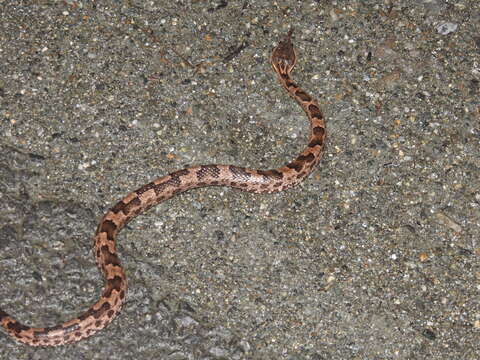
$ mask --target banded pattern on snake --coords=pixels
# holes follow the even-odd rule
[[[322,156],[326,135],[325,121],[318,104],[313,98],[295,84],[290,75],[296,63],[296,54],[291,40],[292,30],[290,30],[286,37],[273,49],[270,60],[281,84],[289,94],[304,110],[310,121],[310,137],[306,148],[292,161],[277,169],[267,170],[256,170],[230,165],[205,165],[189,167],[159,178],[130,193],[107,212],[99,223],[94,239],[94,250],[97,264],[106,279],[104,290],[98,301],[82,314],[66,322],[50,327],[36,328],[23,325],[0,308],[0,323],[9,335],[21,342],[33,346],[55,346],[73,343],[91,336],[109,324],[120,312],[126,297],[127,283],[115,246],[115,239],[122,228],[132,219],[155,205],[168,199],[176,194],[190,189],[208,186],[227,186],[254,193],[270,193],[282,191],[296,185],[309,175]]]

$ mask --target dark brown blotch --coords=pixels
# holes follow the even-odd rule
[[[125,207],[126,203],[122,200],[119,201],[119,202],[115,204],[116,205],[109,210],[117,215],[120,211],[121,212],[125,213]]]
[[[82,321],[83,321],[88,318],[92,316],[97,311],[92,308],[94,307],[91,307],[85,312],[79,316],[78,317],[79,320]]]
[[[166,197],[168,196],[161,196],[157,198],[157,201],[160,202],[168,198]]]
[[[313,128],[312,131],[315,136],[321,136],[323,137],[325,133],[325,128],[320,126],[317,126]]]
[[[141,205],[141,201],[139,197],[135,197],[129,202],[125,205],[124,213],[127,215],[129,215],[132,211],[134,212],[139,210],[135,208],[139,208]]]
[[[156,184],[153,189],[154,189],[155,193],[157,197],[164,192],[165,188],[169,185],[168,182],[169,181],[166,181],[159,184]]]
[[[299,179],[303,178],[306,174],[306,173],[307,172],[304,171],[300,172],[300,173],[296,175],[297,179]]]
[[[164,184],[168,186],[179,187],[181,185],[181,181],[179,177],[173,176],[171,176],[169,180]]]
[[[287,88],[296,88],[298,87],[293,80],[291,80],[288,76],[288,74],[285,79],[285,84]]]
[[[95,319],[99,319],[102,315],[110,309],[110,305],[108,302],[104,302],[100,308],[93,313],[93,316]]]
[[[113,213],[118,214],[120,212],[124,212],[124,209],[126,204],[121,200],[114,206],[109,210],[113,212]]]
[[[179,170],[170,174],[170,179],[165,183],[168,184],[168,185],[177,187],[181,185],[181,182],[180,177],[184,176],[188,174],[189,174],[189,170],[185,169],[181,169],[183,170]]]
[[[198,179],[201,180],[206,177],[208,176],[214,178],[218,178],[220,174],[220,169],[218,166],[214,165],[202,165],[198,171],[196,173]]]
[[[295,170],[295,171],[300,172],[302,170],[303,166],[303,161],[294,160],[286,165],[288,167]]]
[[[250,173],[246,171],[246,168],[230,165],[229,168],[230,171],[233,175],[235,179],[248,180],[251,176],[251,174]]]
[[[308,143],[308,147],[312,148],[316,146],[318,146],[322,147],[323,145],[323,138],[321,137],[317,137],[313,139]]]
[[[308,107],[308,109],[310,112],[312,117],[320,118],[324,117],[323,116],[318,106],[314,104],[310,104]]]
[[[295,95],[299,97],[302,101],[307,102],[313,101],[312,100],[312,98],[306,93],[303,90],[299,89],[295,92]]]
[[[23,331],[26,331],[30,329],[30,327],[24,325],[16,321],[12,321],[8,323],[6,327],[14,332],[18,334],[19,333]]]
[[[120,291],[122,287],[123,281],[122,277],[118,276],[114,276],[112,279],[108,279],[106,284],[106,288],[105,292],[103,296],[107,298],[107,299],[110,298],[111,294],[113,290],[120,292]]]
[[[114,239],[115,233],[117,229],[117,226],[113,221],[109,220],[106,220],[102,221],[97,232],[98,233],[106,233],[107,235],[107,239],[113,241]]]
[[[101,252],[101,257],[103,260],[103,265],[111,265],[120,266],[120,261],[118,257],[115,253],[110,252],[109,247],[105,245],[104,245],[100,248]]]
[[[177,171],[176,171],[170,174],[172,176],[179,177],[184,176],[189,174],[190,170],[186,169],[182,169]]]
[[[259,174],[264,176],[268,178],[278,179],[282,179],[283,177],[283,173],[275,169],[271,169],[273,170],[259,170],[257,171]]]
[[[296,160],[305,162],[309,163],[315,160],[315,156],[311,153],[307,155],[299,155]]]
[[[155,189],[156,186],[157,185],[152,182],[149,183],[144,185],[140,188],[135,191],[136,194],[140,196],[142,194],[152,189]]]

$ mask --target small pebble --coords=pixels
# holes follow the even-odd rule
[[[450,218],[444,214],[440,212],[439,212],[435,214],[435,216],[437,220],[440,224],[444,225],[454,231],[458,233],[460,233],[462,230],[461,226]]]
[[[437,26],[436,29],[438,33],[442,35],[446,35],[448,34],[456,31],[458,26],[457,24],[446,22],[447,23],[442,23]]]

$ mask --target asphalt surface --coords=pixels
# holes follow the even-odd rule
[[[480,3],[476,1],[188,1],[70,1],[0,2],[0,307],[29,325],[50,326],[78,315],[98,298],[103,285],[92,255],[92,236],[103,213],[126,193],[157,177],[193,164],[224,163],[265,169],[281,166],[303,149],[308,131],[305,116],[279,85],[267,61],[272,48],[292,26],[298,57],[295,78],[306,91],[318,98],[328,120],[328,147],[320,165],[303,184],[286,192],[269,195],[248,194],[226,188],[201,189],[180,195],[132,221],[119,237],[118,249],[129,279],[129,292],[124,312],[103,332],[77,344],[51,349],[36,349],[19,344],[0,330],[0,359],[480,359]]]

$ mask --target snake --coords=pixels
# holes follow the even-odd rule
[[[44,327],[33,327],[23,324],[0,308],[0,323],[6,332],[19,342],[32,346],[56,346],[74,343],[93,335],[107,326],[121,311],[127,294],[127,280],[116,249],[116,238],[121,229],[132,219],[156,205],[171,198],[175,195],[191,189],[209,186],[226,186],[253,193],[271,193],[283,191],[296,185],[306,178],[312,171],[321,158],[325,148],[326,132],[326,123],[318,102],[309,95],[292,80],[291,73],[296,63],[297,55],[292,42],[292,28],[271,52],[270,63],[281,85],[300,106],[308,117],[310,125],[310,133],[307,145],[295,159],[276,169],[266,170],[258,170],[232,165],[213,164],[193,166],[170,173],[144,185],[124,197],[105,214],[99,223],[94,238],[94,252],[97,265],[104,277],[104,289],[98,301],[77,317],[54,326]]]

